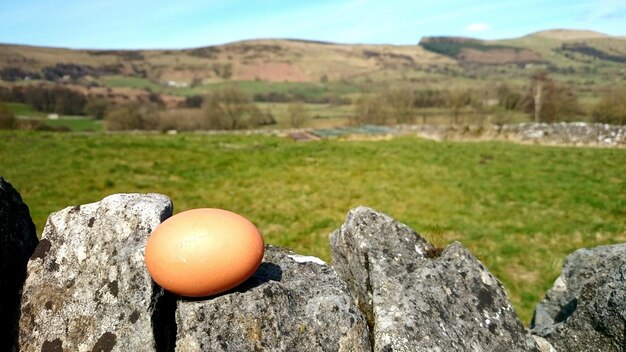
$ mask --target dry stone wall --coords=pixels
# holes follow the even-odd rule
[[[187,299],[166,292],[151,280],[143,262],[145,243],[153,228],[172,214],[172,204],[168,197],[156,194],[115,194],[95,203],[69,207],[51,215],[38,245],[27,209],[14,189],[0,177],[0,282],[4,291],[13,293],[0,301],[2,312],[1,350],[22,351],[314,351],[620,351],[624,349],[624,324],[626,313],[626,292],[624,284],[624,245],[581,250],[568,257],[562,275],[537,309],[531,330],[526,330],[518,319],[500,282],[459,242],[437,249],[413,230],[390,217],[369,208],[359,207],[349,212],[345,222],[331,237],[332,267],[317,258],[303,256],[285,249],[268,246],[262,264],[250,279],[234,289],[214,297]]]

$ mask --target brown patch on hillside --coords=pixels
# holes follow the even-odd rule
[[[179,106],[185,102],[185,98],[180,96],[170,95],[161,95],[161,98],[165,104],[166,108],[171,109],[179,107]]]
[[[149,94],[147,91],[139,89],[123,87],[114,88],[98,87],[89,87],[89,88],[77,85],[65,85],[64,87],[74,90],[83,94],[89,98],[105,99],[113,102],[116,104],[124,104],[136,102],[149,102]],[[180,96],[161,94],[161,98],[165,104],[166,108],[175,108],[185,101],[184,97]]]
[[[458,59],[464,62],[470,63],[491,64],[517,64],[535,62],[541,61],[541,57],[536,53],[529,50],[501,49],[496,49],[484,51],[473,49],[465,48],[458,54]]]
[[[254,63],[240,67],[240,72],[235,73],[238,80],[254,80],[258,79],[266,81],[279,82],[287,81],[292,82],[304,82],[309,80],[305,72],[297,66],[293,64],[284,62],[265,62],[261,63]]]

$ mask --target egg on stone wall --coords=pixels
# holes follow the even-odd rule
[[[241,215],[223,209],[201,208],[181,212],[167,219],[154,229],[147,242],[145,252],[145,262],[148,271],[156,283],[170,292],[187,297],[200,297],[218,294],[235,287],[243,282],[256,271],[262,260],[264,252],[264,244],[261,234],[254,224]]]

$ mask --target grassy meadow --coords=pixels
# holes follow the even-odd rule
[[[318,256],[330,261],[328,235],[341,225],[347,212],[358,205],[366,205],[388,214],[414,228],[428,239],[441,246],[455,240],[461,241],[503,282],[523,321],[528,324],[534,307],[559,274],[564,256],[578,248],[626,241],[626,149],[548,147],[497,142],[437,142],[411,137],[374,141],[329,140],[303,143],[284,138],[265,136],[187,134],[70,134],[22,132],[0,132],[0,174],[13,184],[28,205],[40,234],[49,213],[71,205],[95,202],[110,194],[121,192],[159,192],[172,198],[176,212],[199,207],[218,207],[232,210],[249,218],[258,226],[268,243],[289,247],[302,254]]]

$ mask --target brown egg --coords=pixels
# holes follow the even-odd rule
[[[252,275],[261,263],[264,252],[264,242],[257,228],[246,218],[226,210],[210,208],[202,208],[182,212],[167,219],[154,230],[148,239],[145,251],[145,262],[149,273],[158,284],[167,290],[182,296],[195,297],[214,295],[228,290],[240,284]]]

